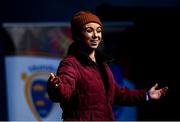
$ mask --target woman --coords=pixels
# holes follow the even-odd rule
[[[48,93],[51,100],[55,102],[59,102],[63,112],[62,116],[63,120],[108,120],[115,120],[112,110],[112,104],[116,103],[122,105],[136,105],[145,102],[150,99],[159,99],[167,93],[167,88],[164,88],[156,90],[157,84],[148,91],[144,90],[128,90],[127,88],[123,88],[117,85],[113,77],[113,75],[107,63],[108,61],[105,56],[104,56],[96,50],[102,41],[102,33],[103,29],[102,27],[102,23],[98,17],[92,13],[88,11],[80,11],[75,14],[72,18],[71,23],[71,27],[72,35],[74,42],[70,47],[67,55],[61,62],[59,66],[57,72],[57,76],[51,73],[48,82]]]

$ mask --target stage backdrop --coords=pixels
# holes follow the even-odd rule
[[[69,45],[70,45],[72,41],[70,33],[70,26],[66,23],[9,23],[5,23],[4,27],[8,33],[11,39],[12,43],[15,48],[14,52],[9,52],[5,57],[6,82],[8,116],[8,120],[17,121],[45,121],[50,120],[52,121],[61,120],[62,111],[58,103],[51,102],[49,98],[47,93],[46,86],[47,81],[50,72],[56,73],[57,68],[61,60],[66,54],[67,49]]]
[[[6,68],[7,90],[8,102],[9,120],[33,120],[31,121],[38,120],[38,121],[45,120],[59,120],[61,116],[61,110],[58,104],[55,104],[51,102],[48,96],[46,88],[46,83],[49,76],[50,71],[51,72],[55,73],[57,67],[60,60],[58,59],[53,59],[40,57],[28,56],[9,56],[5,58]]]

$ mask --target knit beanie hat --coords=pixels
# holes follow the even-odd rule
[[[93,22],[97,23],[102,26],[102,22],[100,21],[99,17],[89,11],[80,11],[76,13],[75,13],[71,20],[71,26],[72,36],[75,34],[77,34],[77,31],[81,31],[81,30],[83,26],[84,25],[88,23]]]
[[[76,13],[73,17],[71,21],[71,24],[75,25],[74,24],[78,26],[80,28],[84,25],[90,22],[94,22],[99,24],[102,25],[101,21],[100,20],[97,16],[89,11],[80,11]]]

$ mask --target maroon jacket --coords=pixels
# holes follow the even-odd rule
[[[53,87],[48,81],[48,93],[51,100],[55,102],[59,102],[63,112],[62,118],[65,120],[114,120],[114,116],[112,110],[112,104],[117,103],[115,104],[128,105],[136,105],[145,101],[145,90],[131,90],[131,91],[126,88],[122,88],[116,84],[115,79],[114,81],[113,75],[106,61],[103,56],[96,52],[96,58],[98,63],[95,63],[89,59],[87,55],[77,50],[70,54],[62,60],[58,68],[57,74],[62,82],[60,84],[58,88]]]

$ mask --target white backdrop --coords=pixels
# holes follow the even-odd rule
[[[46,83],[49,76],[50,71],[51,72],[55,73],[59,63],[60,59],[53,58],[55,59],[50,58],[26,56],[9,56],[5,58],[6,76],[7,89],[8,109],[9,120],[18,121],[16,120],[25,121],[36,121],[34,120],[41,121],[45,121],[49,120],[53,121],[60,120],[62,111],[57,103],[52,103],[49,99],[47,95],[46,87]]]

